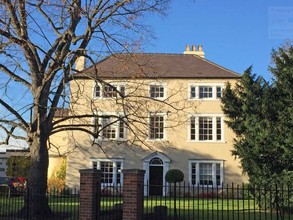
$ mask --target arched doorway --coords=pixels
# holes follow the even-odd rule
[[[149,162],[149,195],[152,196],[159,196],[163,195],[163,162],[160,158],[156,157]]]
[[[153,153],[149,155],[143,159],[143,166],[146,173],[145,174],[144,185],[145,183],[144,191],[144,195],[154,195],[163,196],[167,194],[168,187],[163,187],[163,186],[165,182],[165,175],[166,173],[169,169],[171,160],[164,154],[159,152],[153,152]]]

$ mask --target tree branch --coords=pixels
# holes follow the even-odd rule
[[[29,128],[29,124],[25,121],[19,113],[4,101],[1,98],[0,100],[0,104],[4,107],[18,119],[22,124],[25,128]]]
[[[22,78],[18,75],[17,75],[11,71],[5,66],[1,64],[0,65],[0,70],[1,70],[5,73],[11,78],[15,81],[18,82],[22,83],[24,85],[28,88],[30,89],[31,88],[31,84],[24,79]]]
[[[0,119],[0,123],[6,124],[12,127],[16,127],[25,131],[26,129],[27,128],[22,125],[22,124],[14,122],[15,121],[4,119]]]

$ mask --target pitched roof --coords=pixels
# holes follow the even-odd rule
[[[198,56],[187,54],[158,54],[141,53],[137,54],[114,54],[104,59],[93,66],[84,70],[83,72],[75,75],[81,77],[96,77],[113,79],[126,78],[240,78],[241,75]]]

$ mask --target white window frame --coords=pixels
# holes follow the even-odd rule
[[[189,160],[188,165],[188,169],[189,183],[194,186],[199,187],[222,187],[224,182],[224,161],[222,160],[200,160],[192,159],[194,160]],[[200,164],[212,164],[212,177],[213,185],[204,185],[200,184]],[[192,179],[192,164],[196,164],[196,173],[195,171],[196,179],[195,177],[196,181],[195,184],[193,184]],[[217,185],[217,181],[216,176],[217,178],[216,168],[216,164],[219,164],[220,166],[220,183],[221,184]]]
[[[221,97],[217,97],[217,88],[220,87],[221,89],[221,91],[223,91],[224,85],[224,83],[190,83],[188,86],[188,99],[191,100],[219,100],[220,98]],[[212,87],[212,97],[202,98],[199,97],[199,88],[201,87]],[[195,88],[195,97],[191,97],[191,94],[192,88]]]
[[[122,170],[124,169],[124,159],[92,159],[91,161],[91,165],[92,169],[102,170],[101,169],[101,163],[104,162],[109,162],[113,164],[113,179],[112,183],[101,183],[102,188],[103,187],[110,186],[115,186],[119,185],[123,186],[123,174]],[[120,173],[120,183],[117,183],[117,175],[119,171]],[[117,170],[117,163],[121,163],[121,165],[120,170]],[[94,165],[95,163],[96,165],[96,166]]]
[[[103,136],[103,130],[100,131],[101,135],[98,136],[98,140],[103,140],[108,141],[106,140],[112,141],[110,140],[122,141],[126,141],[127,139],[127,128],[125,125],[126,121],[124,119],[124,131],[123,138],[119,137],[120,135],[120,126],[119,122],[118,117],[122,117],[124,116],[124,114],[120,112],[119,113],[115,112],[99,112],[97,113],[96,113],[98,117],[98,124],[101,125],[102,125],[103,116],[118,116],[116,117],[118,118],[114,118],[115,121],[117,119],[117,121],[111,125],[109,126],[114,126],[115,130],[115,138],[107,138]],[[96,124],[96,119],[93,119],[93,122],[95,126]],[[98,128],[96,129],[101,129],[102,128]],[[96,128],[94,128],[95,131]]]
[[[120,92],[121,92],[121,87],[124,87],[124,95],[126,95],[126,83],[118,82],[111,82],[107,83],[94,83],[93,88],[93,98],[96,99],[110,99],[122,97],[119,95],[119,91]],[[117,95],[113,97],[108,97],[104,95],[104,87],[110,85],[114,87],[118,90]],[[100,96],[96,96],[96,89],[98,85],[100,88]]]
[[[150,84],[149,82],[148,89],[148,94],[150,98],[155,99],[162,100],[166,99],[167,95],[167,88],[166,83],[152,82]],[[164,89],[163,97],[151,97],[151,88],[152,86],[161,87]]]
[[[188,130],[188,140],[192,142],[224,142],[224,115],[222,114],[191,114],[189,115]],[[212,140],[199,140],[199,118],[201,117],[211,117],[212,119]],[[217,140],[217,118],[220,118],[221,120],[221,140]],[[195,139],[191,139],[191,118],[194,117],[195,119]]]
[[[167,128],[166,124],[167,114],[165,113],[149,113],[148,122],[148,140],[151,141],[159,141],[157,140],[162,141],[163,139],[163,141],[167,139],[166,134],[166,126]],[[164,122],[163,131],[163,138],[151,138],[151,126],[150,128],[151,118],[152,116],[156,116],[163,117],[163,124]]]

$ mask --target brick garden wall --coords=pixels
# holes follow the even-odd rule
[[[123,219],[126,220],[141,220],[143,216],[143,190],[144,176],[145,170],[132,169],[130,170],[123,170]],[[100,208],[100,204],[98,195],[101,194],[96,190],[101,190],[101,171],[92,169],[86,169],[80,171],[80,201],[79,220],[93,220],[98,219]]]
[[[97,195],[98,195],[97,189],[101,189],[101,171],[92,169],[86,169],[80,171],[80,200],[79,219],[82,220],[93,220],[97,219],[97,216],[99,208],[100,202],[99,204],[98,199]]]

